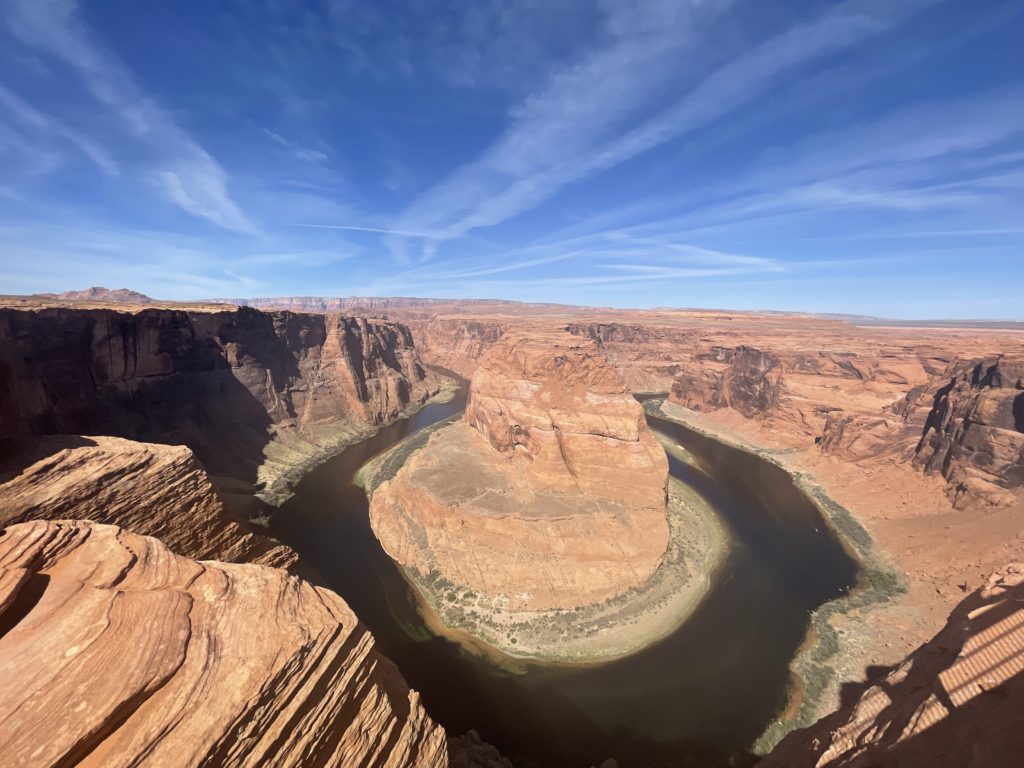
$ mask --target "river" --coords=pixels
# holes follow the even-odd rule
[[[789,687],[789,662],[804,639],[812,610],[855,585],[858,569],[813,505],[779,466],[652,415],[648,424],[691,452],[692,464],[669,456],[670,472],[703,496],[721,518],[730,538],[730,551],[705,600],[681,627],[662,641],[623,659],[592,666],[524,665],[514,673],[429,632],[419,617],[410,587],[371,533],[366,496],[352,481],[364,462],[416,431],[461,411],[466,403],[464,389],[450,403],[433,404],[335,456],[307,475],[272,521],[274,534],[298,551],[311,579],[338,592],[373,633],[382,652],[396,662],[409,685],[420,692],[427,711],[453,735],[473,729],[520,765],[559,768],[596,765],[613,756],[622,768],[722,764],[729,754],[742,753],[785,706]]]

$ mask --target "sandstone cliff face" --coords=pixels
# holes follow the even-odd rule
[[[950,382],[936,393],[914,461],[927,472],[939,472],[954,485],[957,498],[981,495],[997,496],[999,489],[1013,490],[1024,485],[1024,358],[1013,359],[998,358],[990,360],[963,362],[954,366],[950,372]]]
[[[473,594],[483,613],[546,611],[601,603],[645,582],[658,567],[668,544],[666,509],[667,458],[644,422],[642,409],[592,342],[563,333],[508,334],[492,347],[474,374],[464,420],[433,433],[425,448],[412,455],[396,476],[373,492],[370,511],[374,531],[388,553],[442,598],[450,589]]]
[[[0,308],[0,443],[7,444],[33,436],[58,433],[115,435],[140,440],[189,445],[209,471],[259,484],[264,496],[277,503],[287,492],[288,471],[421,403],[437,389],[437,379],[419,365],[408,329],[396,324],[348,317],[259,312],[250,308],[208,313],[156,308],[131,312],[50,308],[33,311]]]
[[[40,439],[18,457],[18,462],[0,468],[0,526],[36,520],[73,519],[113,524],[137,534],[157,537],[175,553],[192,558],[256,563],[279,567],[291,567],[298,557],[294,551],[230,518],[208,477],[188,447],[151,444],[110,437],[55,436]]]
[[[898,768],[1013,768],[1024,754],[1024,731],[1020,728],[1024,696],[1024,563],[1006,566],[991,577],[985,587],[968,597],[953,612],[944,628],[906,660],[870,683],[834,714],[805,729],[790,734],[759,764],[757,768],[866,768],[883,765]]]
[[[675,402],[695,410],[731,407],[749,418],[770,413],[779,406],[784,390],[784,381],[781,362],[776,356],[751,347],[741,346],[733,349],[717,347],[698,357],[699,367],[679,373],[673,382],[670,397]]]
[[[958,506],[980,500],[992,504],[1010,503],[1014,492],[1024,484],[1024,358],[999,356],[990,359],[956,361],[941,373],[932,376],[927,384],[912,388],[903,399],[883,410],[878,416],[832,414],[823,431],[821,443],[823,451],[857,462],[894,461],[908,463],[928,473],[940,474],[950,482],[950,494]]]
[[[373,640],[338,596],[273,568],[193,561],[172,554],[155,539],[128,534],[112,526],[78,522],[35,522],[7,527],[0,535],[0,743],[5,765],[159,766],[338,766],[439,767],[447,764],[444,732],[429,719],[394,667],[375,652]]]
[[[508,323],[500,321],[453,317],[435,317],[424,320],[406,320],[413,335],[418,353],[427,361],[455,372],[468,380],[472,377],[480,360],[504,333]]]
[[[555,487],[572,488],[625,505],[664,509],[668,459],[647,426],[641,405],[632,398],[617,373],[600,354],[594,342],[559,332],[525,334],[509,332],[485,356],[473,377],[466,409],[466,422],[475,429],[497,450],[526,460],[538,481]]]
[[[695,327],[674,327],[658,324],[615,322],[576,322],[566,325],[566,330],[576,335],[592,339],[607,358],[616,368],[631,392],[666,392],[671,388],[674,378],[682,370],[699,340],[700,334]]]

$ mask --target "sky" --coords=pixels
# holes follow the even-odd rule
[[[855,313],[902,318],[1024,318],[1024,4],[1017,0],[405,0],[0,0],[0,294],[57,291],[100,285],[135,289],[158,298],[361,295],[507,299],[623,307],[709,307]]]

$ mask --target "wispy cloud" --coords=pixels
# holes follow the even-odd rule
[[[529,210],[570,183],[608,169],[719,118],[763,92],[778,75],[886,29],[912,7],[927,3],[902,3],[901,12],[879,11],[877,3],[847,2],[820,19],[795,27],[725,64],[705,78],[670,107],[636,124],[626,118],[635,117],[650,93],[665,84],[661,79],[671,72],[677,74],[690,46],[700,38],[697,20],[724,9],[727,3],[684,5],[672,2],[655,2],[634,11],[640,19],[620,30],[612,43],[571,67],[554,72],[544,86],[517,109],[507,130],[483,155],[460,169],[415,201],[397,220],[397,229],[436,231],[438,240],[454,239],[476,228],[498,224]]]
[[[151,179],[171,202],[190,213],[232,230],[251,233],[256,229],[228,193],[226,173],[213,157],[194,140],[144,92],[124,65],[95,41],[81,20],[78,5],[74,0],[9,0],[5,5],[5,15],[12,31],[26,45],[61,60],[74,69],[94,97],[119,117],[123,131],[148,149],[154,166]]]
[[[383,234],[407,237],[425,238],[432,236],[427,232],[418,232],[395,229],[369,227],[365,226],[301,223],[296,223],[289,226],[322,229],[369,232]]]
[[[60,137],[74,146],[106,173],[113,175],[118,173],[118,166],[105,150],[92,141],[37,109],[11,90],[0,83],[0,103],[16,116],[20,121],[35,130],[50,133]]]
[[[321,149],[316,149],[287,138],[276,132],[263,127],[263,133],[273,142],[279,146],[285,148],[291,156],[304,162],[317,163],[323,163],[329,160],[329,154]]]

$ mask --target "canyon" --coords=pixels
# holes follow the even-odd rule
[[[507,331],[542,332],[564,329],[593,340],[633,393],[669,393],[669,401],[684,408],[687,422],[710,435],[776,458],[791,472],[810,479],[863,525],[884,556],[906,575],[906,597],[868,612],[863,626],[843,654],[849,679],[863,677],[865,669],[894,664],[928,639],[965,592],[980,587],[991,572],[1010,561],[1024,559],[1024,496],[1021,484],[1020,382],[1014,372],[1024,346],[1019,324],[937,322],[912,324],[811,315],[703,310],[626,310],[492,302],[485,312],[475,303],[440,300],[377,300],[368,314],[407,323],[423,359],[471,378],[488,349]],[[288,306],[287,301],[265,300],[269,306]]]
[[[289,485],[319,460],[426,401],[441,389],[443,380],[419,364],[408,329],[396,324],[340,315],[313,315],[202,305],[174,307],[63,306],[57,301],[28,299],[0,308],[0,452],[10,454],[37,436],[53,434],[99,434],[188,446],[228,497],[245,501],[254,510],[253,499],[277,506],[288,495]]]
[[[688,575],[688,597],[672,609],[682,616],[702,599],[699,576],[715,568],[711,518],[667,476],[666,458],[632,394],[661,393],[665,417],[768,458],[796,477],[809,479],[865,528],[883,560],[906,576],[906,595],[826,621],[839,637],[839,685],[820,702],[823,721],[784,738],[764,766],[857,765],[891,754],[904,766],[957,747],[957,734],[983,745],[979,722],[1009,720],[1018,707],[1020,567],[1004,564],[1024,560],[1024,333],[1008,328],[866,326],[819,316],[682,310],[635,310],[406,299],[280,299],[173,304],[91,291],[80,296],[8,298],[0,310],[0,660],[5,752],[23,763],[130,764],[138,755],[168,755],[166,764],[257,764],[272,753],[284,764],[509,765],[476,735],[447,739],[341,598],[288,572],[303,572],[300,557],[262,528],[312,466],[453,388],[432,364],[472,379],[464,419],[443,422],[370,462],[370,518],[376,535],[442,619],[513,655],[555,656],[581,627],[600,627],[573,652],[600,658],[641,647],[639,638],[600,646],[622,612],[587,615],[592,606],[638,602],[666,561]],[[128,673],[106,683],[51,736],[42,716],[108,669],[113,648],[141,648]],[[1018,747],[1011,731],[1000,730],[962,765],[994,765]],[[670,557],[674,532],[681,527],[701,540],[705,556]],[[999,635],[997,670],[978,684],[973,660]],[[216,702],[209,690],[238,694]]]

